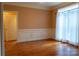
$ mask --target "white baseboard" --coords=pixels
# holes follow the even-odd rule
[[[44,39],[51,38],[51,29],[50,28],[46,29],[19,29],[18,31],[17,38],[17,42],[18,42],[31,41]]]

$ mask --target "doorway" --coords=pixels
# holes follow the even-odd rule
[[[17,38],[17,12],[11,11],[5,11],[3,12],[3,16],[4,28],[4,41],[15,41]]]

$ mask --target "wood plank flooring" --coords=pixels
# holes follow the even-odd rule
[[[79,49],[71,45],[65,43],[54,41],[52,38],[51,40],[49,39],[45,40],[35,41],[28,42],[24,42],[18,43],[16,41],[10,42],[12,41],[6,42],[5,43],[5,55],[8,56],[79,56]]]

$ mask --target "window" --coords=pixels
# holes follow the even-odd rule
[[[79,36],[78,38],[79,34],[79,17],[78,19],[79,15],[79,3],[75,4],[74,4],[66,7],[58,10],[57,16],[56,27],[56,39],[59,40],[67,42],[65,41],[67,41],[72,44],[79,44]]]

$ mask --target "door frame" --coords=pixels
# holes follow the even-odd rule
[[[18,12],[16,11],[9,11],[3,10],[3,14],[5,12],[15,12],[16,14],[16,24],[17,22],[16,27],[16,40],[17,42],[18,30]],[[4,36],[4,16],[3,18],[3,38]],[[5,42],[5,39],[4,40]]]

